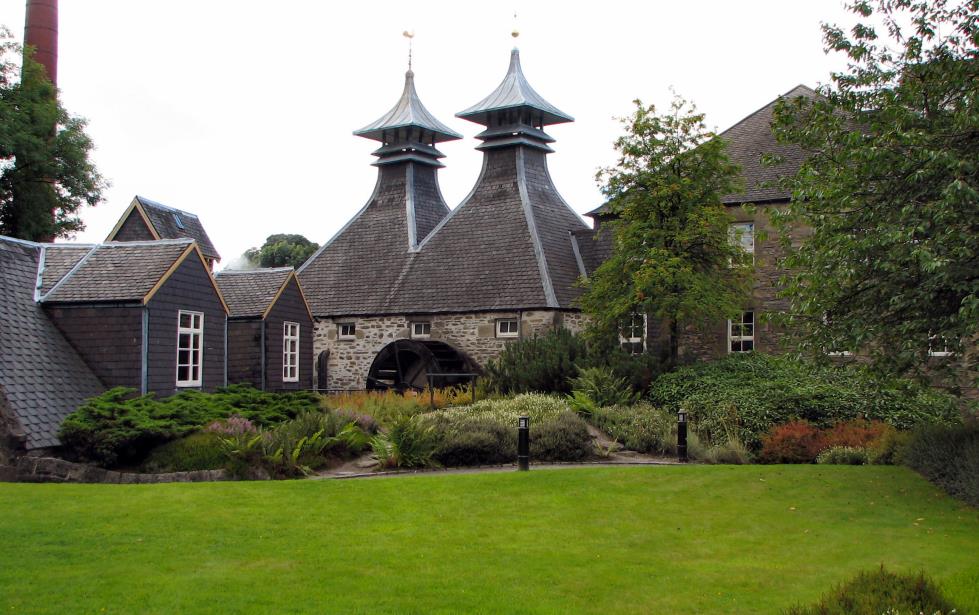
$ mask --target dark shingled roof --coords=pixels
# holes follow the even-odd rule
[[[237,271],[222,271],[215,274],[215,280],[230,310],[229,317],[234,318],[262,317],[273,301],[282,287],[294,272],[293,267],[284,267]]]
[[[721,199],[725,204],[786,200],[790,198],[789,192],[778,187],[764,187],[763,184],[785,177],[795,175],[805,158],[802,148],[796,145],[781,144],[777,142],[771,128],[774,109],[780,99],[801,97],[815,98],[818,94],[808,86],[800,85],[745,118],[719,135],[728,142],[728,154],[731,161],[741,166],[745,189],[743,193],[726,195]],[[773,154],[783,157],[783,164],[769,167],[762,164],[761,159],[764,154]]]
[[[198,217],[192,213],[169,207],[138,195],[135,197],[161,239],[172,239],[189,238],[196,241],[203,255],[217,260],[221,258],[204,229]]]
[[[27,436],[25,444],[28,449],[60,445],[56,435],[60,422],[86,399],[102,392],[104,387],[48,318],[34,299],[41,249],[41,245],[0,237],[0,356],[0,382],[11,413]]]
[[[572,235],[577,247],[581,260],[580,265],[585,271],[585,275],[590,275],[606,260],[611,256],[613,233],[611,228],[605,228],[601,230],[587,229],[573,232]]]
[[[96,245],[79,261],[76,266],[42,297],[42,302],[83,302],[138,301],[144,298],[177,260],[194,242],[190,239],[179,239],[142,242],[112,242]]]
[[[81,259],[93,249],[94,245],[78,244],[45,244],[41,246],[42,254],[41,295],[45,294],[73,268]]]

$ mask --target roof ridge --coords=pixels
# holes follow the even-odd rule
[[[780,100],[784,98],[793,91],[801,87],[818,94],[816,91],[803,84],[795,86],[787,92],[776,97],[742,118],[742,119],[733,124],[723,131],[717,134],[716,136],[721,137],[737,127],[743,124]]]
[[[39,297],[38,301],[43,302],[71,278],[79,270],[81,266],[97,252],[101,246],[100,245],[96,245],[86,254],[76,262],[74,266],[57,282],[43,296]]]
[[[180,244],[185,244],[196,243],[195,239],[188,237],[182,237],[180,238],[174,238],[154,240],[124,241],[115,241],[103,242],[100,244],[95,244],[95,247],[110,247],[108,248],[134,246],[141,247],[161,245]]]
[[[523,148],[517,148],[516,155],[516,169],[518,190],[521,207],[524,212],[535,258],[537,262],[545,301],[548,307],[560,308],[560,304],[557,299],[549,268],[534,214],[534,207],[527,190],[524,152]]]
[[[163,204],[138,194],[134,197],[139,201],[141,205],[148,206],[179,213],[195,218],[199,218],[197,215],[191,212]]]
[[[291,266],[283,266],[285,267],[264,268],[229,270],[225,269],[214,273],[215,276],[224,275],[237,275],[246,274],[265,273],[289,271],[295,271],[295,268]]]

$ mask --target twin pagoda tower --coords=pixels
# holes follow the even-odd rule
[[[380,142],[376,151],[377,181],[368,203],[298,271],[314,317],[325,318],[528,310],[568,310],[579,293],[574,281],[584,272],[574,234],[588,231],[580,217],[566,204],[552,183],[546,160],[554,140],[545,131],[545,126],[574,121],[531,88],[522,71],[518,49],[513,49],[506,77],[489,96],[456,116],[483,126],[477,149],[483,152],[482,170],[472,191],[458,207],[450,211],[441,194],[436,173],[442,166],[438,144],[463,137],[431,115],[416,94],[413,71],[407,71],[404,90],[396,105],[384,116],[353,134]]]

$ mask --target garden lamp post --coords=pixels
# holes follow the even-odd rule
[[[687,413],[682,408],[678,410],[677,439],[677,448],[678,460],[681,462],[688,462],[687,447]]]
[[[518,471],[529,471],[529,416],[520,416],[518,419]]]

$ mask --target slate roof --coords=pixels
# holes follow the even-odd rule
[[[731,161],[741,166],[745,189],[742,193],[725,195],[721,201],[726,204],[786,200],[791,196],[789,192],[777,187],[763,187],[764,183],[796,174],[805,158],[802,148],[797,145],[781,144],[777,142],[771,128],[774,109],[780,99],[802,97],[815,98],[818,94],[807,86],[799,85],[743,119],[719,135],[728,142],[728,154]],[[770,167],[762,165],[761,159],[764,154],[774,154],[783,157],[783,164]]]
[[[54,285],[64,277],[80,260],[95,247],[90,244],[42,244],[41,277],[42,284],[40,290],[42,295],[50,291]]]
[[[278,295],[279,291],[292,275],[294,270],[291,266],[280,268],[267,268],[237,271],[222,271],[215,274],[215,280],[230,310],[229,317],[236,318],[262,317]]]
[[[496,111],[525,107],[536,111],[542,121],[542,125],[547,125],[574,121],[572,117],[548,102],[534,90],[526,79],[522,71],[518,49],[514,48],[511,53],[511,58],[507,73],[503,80],[492,93],[476,104],[456,114],[458,117],[489,126],[489,116]]]
[[[96,245],[89,250],[66,275],[57,282],[41,299],[44,303],[77,302],[117,302],[140,301],[151,291],[177,260],[194,242],[190,239],[178,239],[141,242],[110,242]]]
[[[220,256],[206,232],[198,216],[192,213],[170,207],[138,195],[134,198],[142,208],[157,234],[163,239],[175,239],[188,238],[196,241],[202,253],[206,257],[220,260]]]
[[[611,256],[613,245],[613,236],[611,228],[605,228],[600,231],[593,229],[586,229],[572,232],[572,236],[578,250],[580,258],[579,267],[584,270],[585,275],[590,275],[606,260]]]
[[[86,399],[102,392],[104,388],[93,373],[47,317],[35,300],[35,289],[42,245],[0,237],[0,358],[0,384],[11,412],[26,434],[27,449],[58,446],[57,429],[64,417],[73,411]]]
[[[381,141],[385,140],[384,133],[400,128],[415,127],[431,133],[434,142],[440,142],[461,139],[462,135],[454,131],[436,119],[423,105],[415,89],[413,70],[406,71],[404,89],[400,98],[394,107],[376,121],[353,133],[358,136]]]

